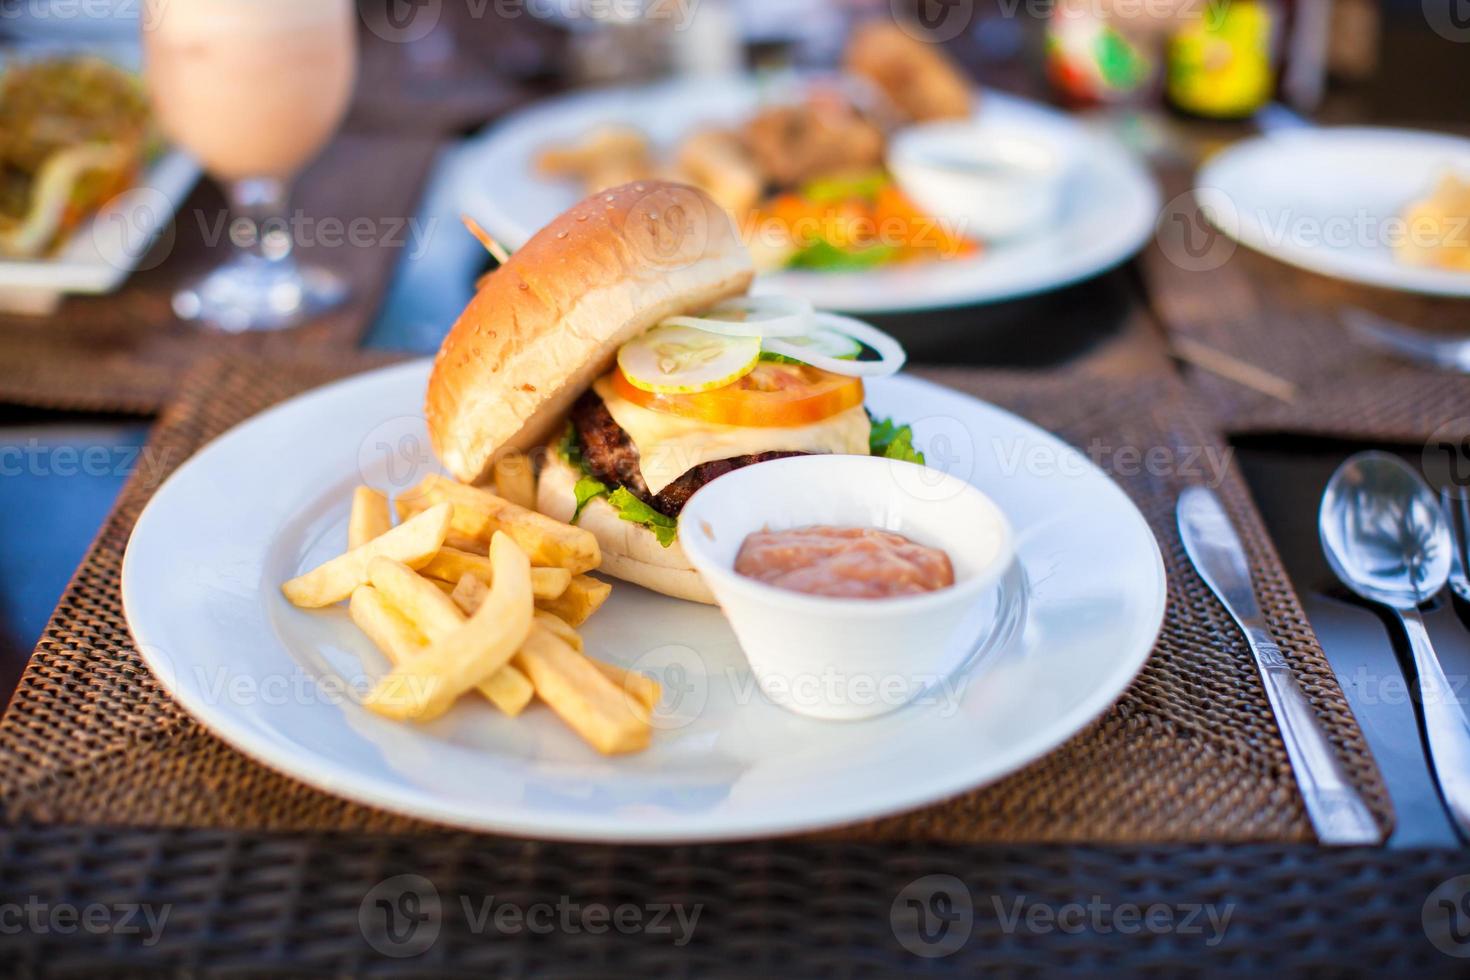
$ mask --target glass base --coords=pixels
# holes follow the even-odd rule
[[[173,310],[181,319],[195,321],[214,329],[232,333],[279,330],[293,327],[341,304],[350,293],[346,283],[334,274],[317,267],[301,267],[290,259],[270,260],[245,254],[193,281],[173,295]]]

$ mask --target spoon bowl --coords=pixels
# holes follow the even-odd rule
[[[1461,836],[1470,841],[1470,724],[1435,651],[1418,607],[1444,589],[1453,559],[1450,529],[1436,495],[1416,472],[1396,456],[1378,451],[1356,454],[1341,465],[1329,481],[1319,515],[1319,529],[1326,557],[1338,577],[1362,598],[1393,608],[1408,640],[1418,692],[1417,702],[1435,775],[1448,810]]]
[[[1400,610],[1416,608],[1442,590],[1450,574],[1452,551],[1449,529],[1437,498],[1420,476],[1398,457],[1378,451],[1356,454],[1341,465],[1329,481],[1319,515],[1319,529],[1326,558],[1339,579],[1361,597]]]

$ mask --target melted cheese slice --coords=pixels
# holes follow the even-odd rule
[[[593,389],[603,400],[612,418],[629,436],[639,453],[641,474],[651,493],[657,494],[690,469],[707,462],[772,451],[793,451],[820,454],[869,455],[870,421],[863,406],[856,406],[814,423],[790,427],[749,427],[707,422],[654,411],[618,396],[606,375],[594,382]]]

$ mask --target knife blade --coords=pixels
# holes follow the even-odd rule
[[[1244,547],[1216,493],[1198,485],[1183,490],[1177,504],[1178,527],[1185,549],[1202,580],[1214,593],[1242,631],[1254,657],[1310,820],[1321,843],[1333,845],[1378,844],[1383,837],[1375,819],[1348,777],[1316,715],[1265,622],[1255,591]]]

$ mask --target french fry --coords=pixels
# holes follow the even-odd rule
[[[449,502],[453,504],[452,531],[457,534],[487,542],[497,530],[506,533],[520,546],[534,565],[545,567],[564,567],[576,574],[590,570],[600,565],[600,551],[596,538],[589,532],[512,503],[483,489],[459,483],[437,474],[431,474],[400,498],[408,506]]]
[[[536,609],[534,615],[534,619],[580,653],[584,651],[585,644],[578,631],[556,615],[541,609]]]
[[[369,574],[373,587],[424,636],[426,645],[442,641],[464,623],[465,617],[448,595],[403,563],[379,556],[369,564]],[[527,706],[534,694],[533,687],[523,673],[512,665],[508,664],[476,685],[476,689],[489,701],[509,716],[515,717]]]
[[[493,475],[497,494],[514,505],[529,510],[534,510],[536,502],[536,488],[535,473],[530,458],[521,453],[514,452],[503,455],[494,462]]]
[[[657,681],[640,672],[630,670],[589,657],[590,662],[622,691],[641,705],[643,709],[651,713],[659,702],[662,696],[661,687]]]
[[[661,699],[661,687],[658,682],[641,673],[629,670],[589,657],[589,662],[626,694],[642,705],[644,710],[652,712]],[[578,631],[560,617],[542,609],[536,609],[534,616],[536,626],[547,630],[579,653],[584,653],[584,642]],[[471,614],[478,608],[489,589],[475,574],[465,574],[450,596],[465,614]]]
[[[516,655],[515,662],[530,677],[538,695],[582,738],[604,755],[637,751],[647,747],[652,732],[647,712],[636,700],[626,696],[589,660],[541,624],[534,623],[525,642]]]
[[[387,498],[380,492],[366,486],[358,486],[353,492],[348,531],[348,549],[358,548],[390,530],[392,526]]]
[[[465,618],[446,594],[405,564],[388,558],[378,557],[369,564],[369,582],[411,621],[431,643],[458,627]]]
[[[476,538],[456,532],[452,528],[445,538],[445,547],[451,547],[458,551],[481,556],[488,556],[488,546],[486,542]],[[427,503],[423,497],[401,495],[393,502],[400,521],[406,520],[427,508]]]
[[[453,514],[453,507],[447,504],[436,504],[384,534],[282,584],[282,591],[286,598],[297,606],[313,608],[329,605],[348,598],[356,588],[368,582],[367,568],[374,557],[383,556],[394,558],[414,568],[426,564],[441,547]]]
[[[473,573],[465,573],[449,593],[450,597],[465,615],[473,615],[479,608],[490,590],[483,580]]]
[[[465,552],[451,547],[443,547],[420,571],[423,575],[456,583],[466,574],[472,574],[489,584],[493,579],[491,563],[488,557]],[[533,594],[537,600],[548,600],[557,598],[565,592],[572,579],[572,573],[564,568],[545,568],[533,567],[531,571]]]
[[[353,591],[349,605],[349,614],[354,623],[368,636],[393,665],[413,659],[426,651],[429,645],[426,637],[398,610],[393,607],[379,590],[370,585],[362,585]]]
[[[587,575],[579,574],[573,576],[565,591],[555,599],[537,601],[537,607],[555,614],[574,627],[582,625],[610,595],[613,586]]]
[[[458,551],[483,557],[488,556],[488,546],[486,542],[472,537],[456,533],[452,531],[446,535],[445,546],[454,548]]]
[[[489,587],[474,573],[466,573],[450,594],[450,597],[466,615],[471,615],[477,610],[489,591]],[[579,633],[562,619],[554,614],[538,608],[534,613],[534,620],[579,652],[584,652],[584,643]]]
[[[530,564],[526,555],[508,535],[498,532],[491,540],[491,559],[494,564],[494,587],[475,613],[432,646],[425,654],[395,668],[371,690],[363,702],[370,709],[395,720],[427,721],[442,715],[460,695],[485,680],[507,663],[525,641],[531,630],[533,603],[530,579]]]

